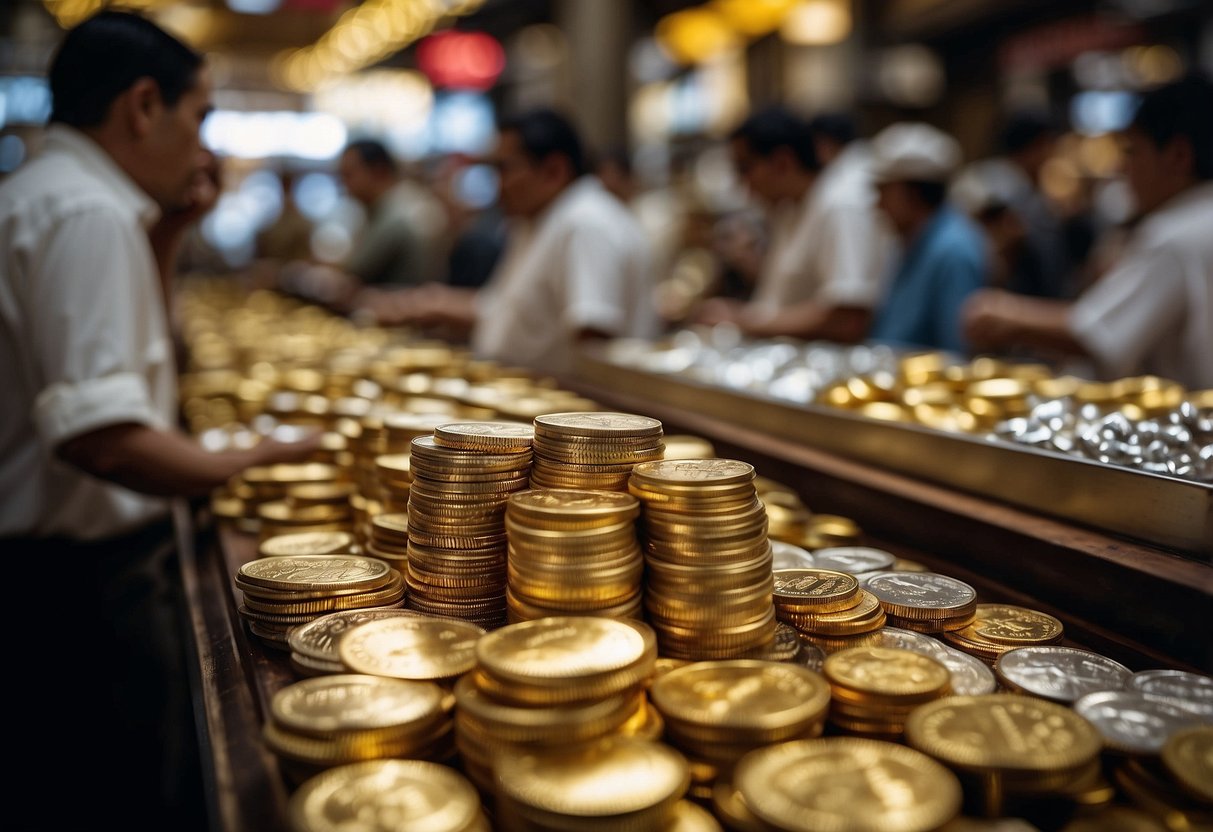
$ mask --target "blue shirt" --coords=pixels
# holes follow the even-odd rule
[[[870,336],[870,340],[963,352],[966,346],[961,334],[960,309],[969,294],[984,285],[986,274],[986,250],[983,235],[968,219],[945,205],[931,219],[911,245],[898,265],[882,306],[877,315]]]

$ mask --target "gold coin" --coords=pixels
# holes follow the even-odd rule
[[[334,503],[343,504],[347,502],[350,496],[356,492],[356,485],[351,482],[325,482],[321,483],[305,483],[288,486],[286,493],[287,500],[294,505],[305,505]]]
[[[397,757],[419,757],[427,755],[452,730],[448,720],[419,737],[406,735],[393,736],[377,732],[348,732],[319,737],[290,732],[271,722],[264,723],[262,737],[270,751],[282,758],[319,767],[336,766],[361,761]]]
[[[934,696],[946,692],[950,677],[949,672],[943,664],[929,657],[897,648],[856,647],[827,656],[822,672],[837,692],[839,688],[859,694],[903,698]]]
[[[460,719],[470,717],[485,727],[495,739],[507,742],[549,742],[557,744],[590,740],[606,735],[626,723],[637,709],[636,695],[622,693],[587,703],[541,708],[515,706],[495,701],[477,687],[478,673],[469,673],[460,678],[454,689]]]
[[[430,723],[444,715],[443,703],[447,696],[439,686],[433,683],[361,675],[343,674],[306,680],[287,686],[276,693],[271,701],[270,714],[280,726],[290,731],[318,736],[341,731],[369,731]]]
[[[469,832],[481,822],[479,795],[469,781],[451,768],[434,763],[412,760],[377,760],[330,769],[305,782],[291,797],[288,806],[291,828],[297,832],[344,832],[353,823],[365,832],[387,832],[404,829],[432,832]]]
[[[1213,727],[1196,727],[1177,732],[1167,739],[1161,753],[1163,765],[1179,785],[1197,799],[1213,804]]]
[[[292,652],[290,656],[290,662],[293,669],[302,676],[313,677],[324,675],[345,673],[345,667],[339,662],[330,662],[317,660],[303,654]]]
[[[455,422],[437,426],[434,430],[434,440],[437,444],[458,449],[495,451],[499,450],[514,451],[530,449],[534,435],[533,425],[517,422]]]
[[[621,519],[632,519],[639,514],[639,502],[629,494],[604,491],[585,491],[552,489],[523,491],[511,495],[507,510],[508,516],[519,521],[536,522],[564,527],[568,524],[603,525],[613,525]]]
[[[299,463],[297,464],[280,464],[269,466],[257,466],[246,469],[241,476],[244,481],[251,484],[273,483],[281,485],[332,481],[340,479],[340,469],[333,465],[318,463]]]
[[[660,832],[723,832],[721,825],[709,811],[689,800],[680,800],[673,808],[664,825],[660,827]]]
[[[246,594],[244,601],[246,607],[252,612],[285,615],[321,614],[340,610],[382,606],[387,606],[401,600],[404,596],[405,590],[403,579],[397,571],[393,570],[393,579],[384,588],[369,592],[298,601],[278,602],[267,602]]]
[[[638,464],[633,470],[633,477],[646,488],[660,490],[668,486],[682,487],[751,485],[754,477],[754,467],[748,463],[727,459],[668,459]]]
[[[529,683],[557,684],[562,680],[572,680],[626,670],[655,659],[655,646],[650,633],[632,624],[599,617],[556,617],[515,624],[487,635],[476,647],[476,658],[481,668],[500,679]]]
[[[707,459],[716,457],[714,446],[707,440],[701,437],[686,435],[673,435],[667,434],[662,438],[666,446],[665,458],[669,460],[690,459]]]
[[[1051,615],[1018,606],[995,604],[978,604],[975,619],[970,626],[971,632],[980,639],[1014,647],[1047,643],[1059,640],[1063,634],[1063,624]]]
[[[655,681],[650,690],[653,703],[666,720],[715,727],[752,736],[780,735],[822,719],[830,700],[829,688],[820,675],[800,666],[759,660],[734,660],[696,663],[670,671]]]
[[[955,768],[991,772],[1045,772],[1076,769],[1096,758],[1102,747],[1102,738],[1090,724],[1067,707],[1030,697],[1007,694],[991,694],[982,696],[954,696],[923,705],[912,712],[906,726],[906,739],[909,744]]]
[[[662,433],[661,421],[647,417],[631,414],[608,412],[568,412],[540,415],[533,420],[536,433],[557,436],[581,436],[599,438],[658,436]]]
[[[317,526],[336,522],[349,518],[350,510],[348,506],[324,504],[296,507],[283,500],[262,503],[257,508],[257,515],[262,521],[279,526]]]
[[[382,561],[354,555],[298,555],[261,558],[242,565],[237,576],[248,584],[268,589],[292,591],[335,589],[375,589],[387,584],[393,571]]]
[[[851,575],[836,571],[815,568],[811,569],[784,569],[774,571],[774,589],[773,594],[776,605],[783,609],[807,612],[829,613],[853,608],[861,599],[858,581]]]
[[[922,753],[895,744],[873,740],[841,737],[790,742],[754,751],[739,762],[733,779],[751,813],[782,830],[880,830],[884,832],[930,832],[958,815],[962,799],[961,786],[955,775]]]
[[[475,644],[484,633],[483,629],[465,621],[428,618],[400,618],[377,619],[353,627],[341,637],[338,646],[339,659],[353,672],[407,679],[430,680],[453,678],[472,668],[475,663]]]
[[[612,737],[600,741],[585,750],[525,754],[503,760],[497,770],[498,784],[503,796],[525,807],[540,811],[549,828],[568,828],[558,818],[603,819],[626,816],[629,824],[644,818],[654,825],[686,791],[690,783],[688,764],[680,753],[659,743],[622,737]]]
[[[259,546],[259,556],[266,557],[300,555],[324,555],[350,552],[354,544],[353,536],[344,532],[306,532],[300,533],[280,535],[263,540]]]

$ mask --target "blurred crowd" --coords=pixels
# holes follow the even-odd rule
[[[590,149],[563,115],[541,109],[502,122],[496,149],[487,160],[451,159],[426,170],[404,170],[383,144],[367,139],[351,142],[333,165],[346,194],[364,209],[365,219],[342,260],[325,262],[313,255],[314,228],[290,199],[290,176],[282,174],[286,206],[277,220],[258,235],[253,279],[374,323],[414,326],[443,337],[466,340],[487,356],[556,373],[571,369],[571,345],[585,337],[654,337],[685,326],[735,326],[744,336],[882,342],[905,348],[1032,357],[1086,375],[1160,374],[1199,388],[1213,386],[1212,256],[1197,231],[1184,237],[1185,223],[1213,222],[1209,190],[1211,138],[1209,81],[1191,76],[1147,94],[1131,126],[1118,136],[1132,208],[1119,218],[1098,210],[1090,190],[1060,204],[1041,185],[1067,126],[1045,111],[1006,112],[987,157],[966,161],[957,140],[928,123],[902,122],[863,136],[852,113],[805,114],[778,105],[749,115],[724,141],[733,185],[728,199],[704,200],[686,165],[660,187],[644,187],[625,148]],[[452,187],[453,174],[470,164],[488,162],[497,174],[498,199],[490,208],[469,208]]]

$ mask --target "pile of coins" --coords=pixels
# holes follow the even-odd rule
[[[267,557],[301,555],[319,555],[353,553],[355,548],[355,540],[349,532],[329,531],[331,532],[308,532],[284,534],[268,538],[260,542],[258,550],[259,557]]]
[[[774,602],[779,620],[794,627],[803,638],[831,652],[855,645],[855,637],[878,630],[886,623],[886,615],[876,597],[860,587],[856,577],[842,572],[813,568],[775,570],[774,575]]]
[[[507,604],[510,623],[557,615],[592,615],[608,617],[640,617],[642,601],[641,590],[644,561],[636,535],[635,522],[640,510],[637,499],[619,492],[552,489],[535,489],[512,495],[507,506],[505,526],[508,538],[508,573]]]
[[[1003,653],[994,664],[994,671],[1001,685],[1008,690],[1026,694],[1070,706],[1085,694],[1124,688],[1132,674],[1127,667],[1107,657],[1090,651],[1055,645],[1033,647],[1020,647]]]
[[[551,830],[578,830],[582,832],[616,832],[620,830],[662,830],[673,817],[691,782],[686,760],[677,751],[660,743],[624,737],[610,737],[584,749],[554,751],[501,757],[496,768],[497,818],[502,828],[519,832],[547,832]]]
[[[875,595],[886,612],[889,625],[905,629],[931,634],[963,629],[975,620],[977,592],[968,584],[951,577],[931,572],[887,572],[869,576],[864,583],[865,589]]]
[[[975,617],[972,623],[958,630],[944,632],[942,636],[946,642],[963,651],[992,664],[1004,653],[1018,647],[1047,645],[1059,642],[1065,633],[1061,621],[1045,613],[1017,606],[998,604],[979,604],[976,608]]]
[[[291,490],[306,486],[322,486],[332,489],[339,489],[340,470],[334,465],[319,463],[300,463],[249,468],[238,478],[252,490],[253,496],[244,501],[245,511],[257,519],[261,539],[293,532],[318,531],[346,531],[352,529],[352,515],[347,498],[332,501],[317,501],[288,496]]]
[[[819,674],[796,665],[754,660],[695,662],[673,670],[657,679],[649,690],[653,703],[665,722],[667,739],[694,760],[703,762],[720,770],[730,770],[747,752],[772,743],[821,736],[831,693]]]
[[[405,601],[405,587],[401,576],[381,560],[353,555],[301,555],[258,558],[241,566],[235,578],[235,584],[243,593],[243,602],[237,611],[248,623],[252,633],[277,649],[287,649],[287,637],[291,628],[333,611],[380,607],[401,607]]]
[[[391,454],[375,456],[374,467],[378,498],[383,511],[390,513],[406,513],[412,481],[411,474],[411,454]]]
[[[629,477],[635,464],[663,458],[662,426],[659,420],[637,415],[605,412],[572,412],[540,415],[534,419],[534,463],[531,475],[533,488],[627,491]]]
[[[736,658],[764,652],[773,644],[776,622],[772,599],[772,555],[766,531],[766,513],[754,490],[754,466],[731,459],[669,460],[639,464],[633,470],[628,490],[643,503],[645,554],[648,569],[645,604],[650,621],[657,630],[663,656],[693,660]]]
[[[814,550],[832,547],[852,545],[859,542],[862,532],[852,519],[836,515],[813,513],[795,492],[786,486],[763,477],[755,477],[755,487],[768,515],[768,535],[772,542],[781,542]],[[667,459],[682,458],[669,452],[667,436]]]
[[[410,608],[427,613],[457,616],[489,628],[505,623],[507,570],[504,509],[510,495],[527,487],[531,461],[530,439],[528,426],[488,423],[453,423],[441,428],[441,434],[413,439],[411,466],[413,481],[408,507],[408,582],[410,589]]]
[[[1087,721],[1063,706],[1030,697],[1005,694],[993,694],[982,696],[957,696],[923,705],[911,714],[904,734],[909,745],[935,758],[959,774],[967,792],[977,800],[977,811],[989,818],[1004,814],[1009,800],[1063,795],[1088,789],[1100,780],[1101,737]]]
[[[949,646],[930,636],[909,630],[886,626],[875,632],[851,639],[851,646],[861,646],[903,649],[932,658],[944,665],[949,670],[952,692],[959,695],[982,695],[995,692],[998,686],[997,680],[991,668],[983,661],[969,654]]]
[[[455,689],[457,702],[456,723],[457,741],[466,772],[480,787],[491,791],[495,756],[502,753],[554,749],[591,742],[623,730],[628,721],[648,710],[642,688],[655,669],[657,643],[650,627],[639,622],[627,622],[597,617],[551,617],[509,625],[484,637],[476,648],[476,671],[461,678]]]
[[[389,819],[394,828],[424,830],[428,832],[490,832],[491,827],[481,808],[479,796],[466,778],[447,766],[416,760],[377,760],[332,768],[308,780],[292,796],[288,805],[290,827],[295,832],[328,832],[345,827],[355,819]]]
[[[953,773],[919,751],[879,740],[842,737],[783,743],[754,751],[742,759],[733,776],[731,790],[727,785],[716,805],[741,822],[732,828],[768,830],[896,830],[900,832],[929,832],[943,828],[961,811],[962,786]]]
[[[903,649],[874,647],[855,647],[829,655],[824,663],[822,672],[831,687],[830,719],[833,724],[846,731],[882,739],[899,739],[905,728],[907,719],[916,708],[948,695],[951,691],[949,671],[943,664],[929,657]]]
[[[268,748],[280,758],[290,778],[298,782],[315,775],[320,769],[368,760],[399,757],[439,761],[453,757],[451,710],[454,704],[453,697],[436,684],[343,673],[308,679],[285,687],[274,695],[262,734]]]
[[[1213,725],[1182,729],[1170,735],[1158,755],[1137,755],[1126,758],[1113,773],[1113,779],[1134,804],[1165,823],[1168,829],[1204,829],[1213,827]]]
[[[370,536],[365,547],[365,555],[383,560],[403,575],[407,575],[409,535],[408,517],[407,513],[382,513],[370,518]]]
[[[404,617],[409,618],[420,618],[420,614],[401,609],[366,609],[341,611],[324,615],[309,622],[291,628],[287,635],[287,645],[291,651],[290,660],[292,668],[302,676],[306,677],[347,672],[338,652],[338,641],[343,634],[357,625],[382,618]]]

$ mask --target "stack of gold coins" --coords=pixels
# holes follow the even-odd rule
[[[1000,604],[978,604],[973,622],[962,629],[943,633],[944,640],[955,647],[992,664],[1004,653],[1017,647],[1047,645],[1059,642],[1063,638],[1064,627],[1058,619],[1045,613],[1017,606]]]
[[[636,535],[634,522],[639,514],[639,503],[633,496],[617,492],[550,489],[535,489],[512,495],[506,510],[506,527],[508,539],[508,612],[511,623],[554,615],[592,615],[610,617],[639,617],[644,560]]]
[[[375,409],[363,416],[360,421],[360,429],[351,445],[354,458],[355,481],[358,487],[358,492],[365,500],[378,502],[381,498],[375,464],[376,458],[384,454],[384,439],[386,431],[384,424],[382,411]]]
[[[942,663],[932,658],[903,649],[871,647],[856,647],[829,655],[824,662],[822,673],[830,684],[832,698],[830,717],[832,723],[843,730],[882,739],[896,739],[901,736],[911,711],[924,704],[948,695],[951,691],[949,671]]]
[[[378,514],[370,520],[371,532],[365,550],[365,555],[385,561],[404,576],[407,572],[409,534],[408,517],[407,513]]]
[[[753,488],[754,467],[736,460],[709,459],[705,460],[671,460],[643,463],[635,468],[628,488],[644,505],[645,558],[648,569],[645,603],[651,624],[657,629],[662,655],[693,660],[737,658],[762,653],[773,644],[776,622],[772,599],[772,555],[766,531],[767,515]]]
[[[436,684],[363,675],[345,674],[310,678],[285,687],[274,695],[262,734],[267,745],[286,765],[288,775],[298,783],[322,769],[361,761],[395,757],[441,761],[452,756],[452,696]]]
[[[909,745],[939,760],[959,774],[967,790],[980,800],[982,814],[994,818],[1004,813],[1008,799],[1063,794],[1099,776],[1101,737],[1087,721],[1066,707],[1025,696],[994,694],[979,696],[955,696],[920,706],[910,715],[904,734]]]
[[[411,476],[411,458],[409,454],[384,454],[376,457],[374,463],[377,490],[384,513],[406,513],[412,481]]]
[[[1213,829],[1213,726],[1205,725],[1172,733],[1163,746],[1160,757],[1139,756],[1123,760],[1113,775],[1115,782],[1132,802],[1151,815],[1165,822],[1168,829]]]
[[[347,532],[329,531],[331,532],[307,532],[281,535],[268,538],[260,543],[258,551],[260,557],[288,556],[293,555],[322,555],[348,553],[354,553],[355,542],[353,536]]]
[[[503,828],[520,832],[545,832],[549,830],[581,830],[585,832],[617,832],[621,830],[661,830],[672,817],[676,807],[691,784],[687,762],[676,750],[655,742],[612,736],[586,748],[517,755],[501,755],[494,766],[498,792],[497,819]]]
[[[334,506],[349,512],[349,499],[356,491],[356,484],[351,481],[344,480],[335,482],[301,483],[291,485],[286,488],[285,501],[294,509],[301,509],[319,505]]]
[[[409,548],[408,581],[411,590],[410,608],[429,613],[456,616],[490,628],[504,623],[506,608],[506,536],[503,509],[511,494],[527,487],[532,453],[528,449],[484,450],[483,435],[471,427],[461,448],[454,446],[455,426],[447,425],[447,438],[421,437],[413,440],[412,463],[413,485],[409,503]]]
[[[999,681],[1006,689],[1069,705],[1088,694],[1102,691],[1123,689],[1133,674],[1127,667],[1105,656],[1090,651],[1055,645],[1014,648],[1002,654],[994,664],[994,671]]]
[[[661,459],[663,454],[662,427],[658,420],[638,415],[603,412],[571,412],[540,415],[534,419],[534,465],[531,476],[533,488],[627,491],[629,475],[637,463]]]
[[[650,690],[653,703],[664,719],[667,739],[691,758],[727,771],[749,751],[773,743],[821,736],[830,699],[830,689],[819,674],[799,666],[758,660],[729,660],[693,663],[669,672],[655,681]]]
[[[474,667],[477,643],[485,631],[472,623],[456,619],[419,616],[378,618],[359,623],[345,631],[337,641],[337,651],[340,662],[349,672],[420,681],[451,682]]]
[[[251,486],[256,496],[245,502],[246,507],[251,507],[258,521],[261,539],[282,534],[309,531],[348,530],[352,528],[352,515],[348,502],[320,503],[301,505],[287,501],[288,489],[304,485],[334,485],[342,474],[336,466],[318,463],[302,463],[249,468],[241,475],[244,483]]]
[[[951,771],[918,751],[879,740],[839,737],[782,743],[751,752],[738,765],[732,780],[742,810],[759,830],[881,830],[885,832],[928,832],[941,829],[960,812],[963,795],[961,783]]]
[[[878,598],[888,617],[888,623],[892,626],[924,633],[938,633],[962,629],[972,623],[975,617],[977,594],[971,585],[950,577],[932,572],[887,572],[875,574],[864,581],[864,588]]]
[[[292,627],[308,622],[324,614],[340,610],[403,606],[405,589],[401,576],[381,560],[353,555],[301,555],[258,558],[241,566],[235,578],[235,585],[243,591],[244,602],[237,611],[248,621],[251,632],[276,648],[287,650],[287,634]]]
[[[875,596],[860,587],[856,577],[842,572],[813,568],[775,570],[774,575],[774,602],[779,620],[793,626],[802,638],[830,652],[855,646],[855,637],[878,630],[885,624],[886,616]]]
[[[291,832],[332,832],[354,823],[369,831],[390,828],[431,832],[489,832],[491,827],[482,810],[479,796],[466,778],[447,766],[416,760],[375,760],[332,768],[309,779],[291,796],[288,807]]]
[[[309,622],[294,627],[287,633],[287,644],[291,652],[290,661],[294,670],[304,677],[347,672],[340,659],[337,646],[339,638],[347,631],[357,625],[382,618],[401,617],[420,617],[421,614],[401,609],[372,608],[368,609],[341,611],[324,615]]]
[[[765,506],[769,522],[768,533],[772,541],[779,541],[794,545],[800,545],[808,529],[812,514],[795,492],[786,486],[762,477],[755,477],[755,485],[759,498]],[[671,459],[676,457],[668,455]]]
[[[655,671],[656,639],[646,624],[595,617],[552,617],[509,625],[486,636],[476,648],[477,670],[457,683],[456,737],[467,774],[483,788],[491,788],[494,756],[504,750],[518,751],[592,741],[612,733],[623,733],[635,716],[642,719],[648,708],[642,688]]]

